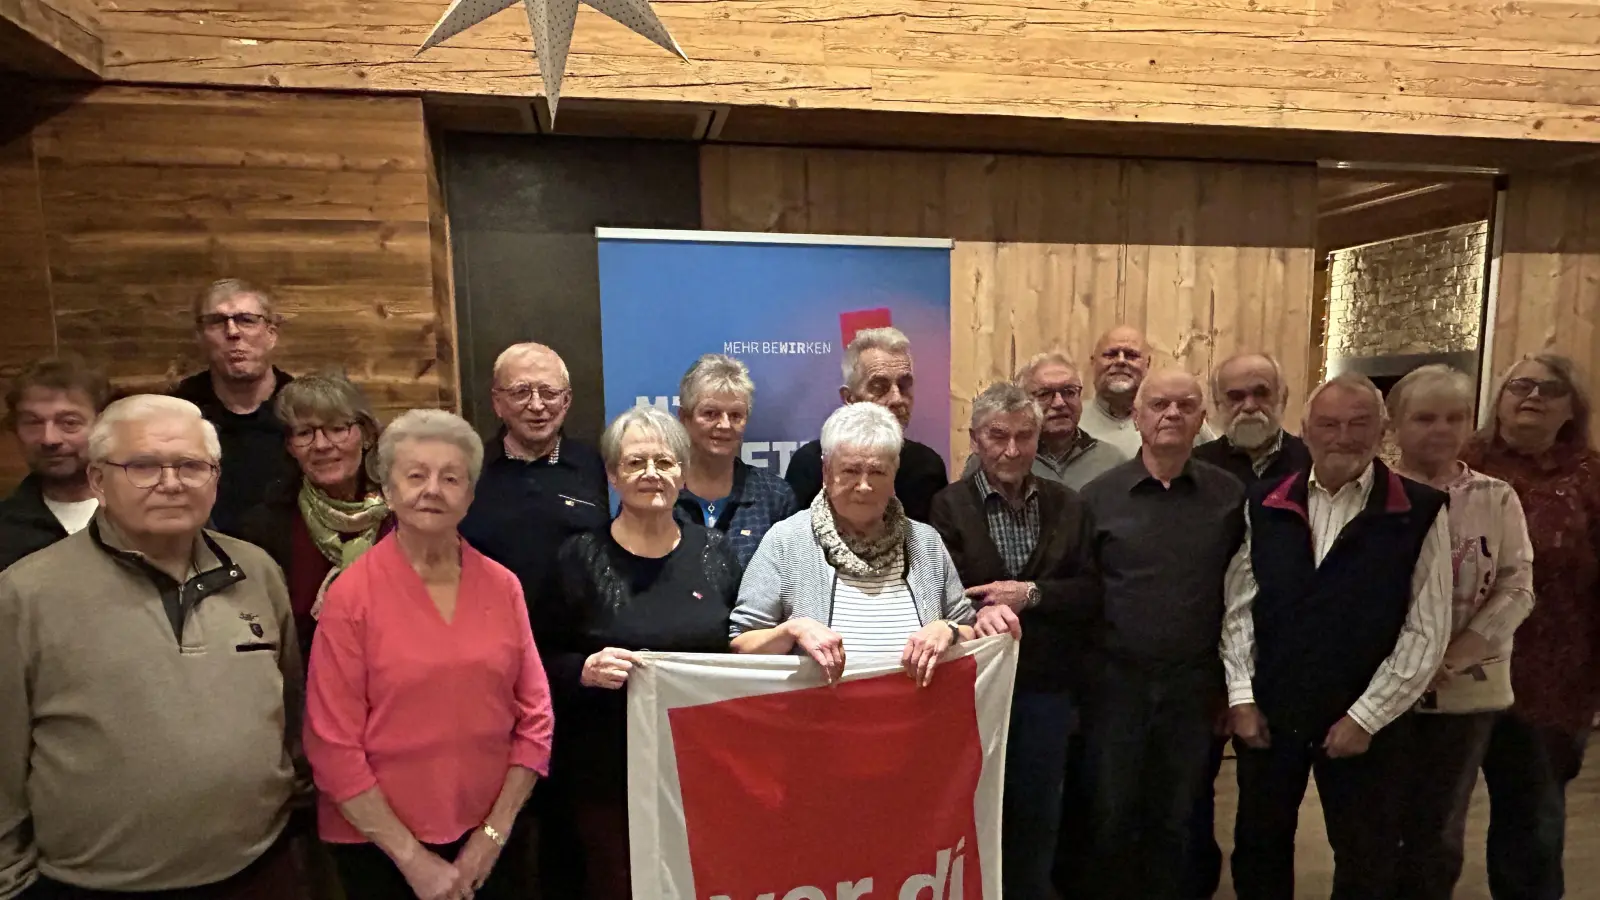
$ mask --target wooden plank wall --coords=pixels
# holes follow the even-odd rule
[[[1592,397],[1600,395],[1600,255],[1600,166],[1549,173],[1513,174],[1508,182],[1502,234],[1503,248],[1493,340],[1493,362],[1490,374],[1497,379],[1513,362],[1530,353],[1550,350],[1573,357],[1583,372]],[[1599,417],[1590,425],[1595,439],[1600,442]]]
[[[1582,0],[1028,0],[657,0],[653,5],[691,61],[679,60],[588,7],[579,12],[564,88],[565,97],[723,104],[780,108],[881,110],[1326,131],[1574,141],[1599,139],[1600,5]],[[426,53],[415,53],[448,0],[119,0],[102,3],[107,77],[131,81],[298,88],[534,96],[541,92],[525,15],[511,8]]]
[[[0,296],[7,297],[8,328],[0,331],[0,375],[53,348],[76,351],[104,365],[121,390],[161,390],[202,365],[195,345],[191,307],[194,294],[217,277],[241,277],[274,289],[286,321],[281,330],[278,365],[294,373],[341,367],[362,386],[385,417],[414,406],[455,406],[454,318],[448,288],[439,291],[440,265],[449,277],[439,196],[430,192],[430,160],[420,101],[411,99],[105,87],[40,120],[0,152]],[[16,471],[0,461],[0,478]]]
[[[707,147],[702,154],[703,225],[708,229],[911,236],[952,237],[952,461],[965,459],[971,399],[988,384],[1011,376],[1019,362],[1044,349],[1059,349],[1084,362],[1099,334],[1123,321],[1145,329],[1162,365],[1178,365],[1204,376],[1216,361],[1242,349],[1262,349],[1278,355],[1291,382],[1291,421],[1297,420],[1308,365],[1317,175],[1311,167],[864,151]]]

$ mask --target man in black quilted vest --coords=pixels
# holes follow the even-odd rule
[[[1382,395],[1368,378],[1348,373],[1320,385],[1308,400],[1302,434],[1313,458],[1310,470],[1260,483],[1249,493],[1247,538],[1228,572],[1222,646],[1237,755],[1239,799],[1232,870],[1239,900],[1292,900],[1294,893],[1294,833],[1308,778],[1314,771],[1336,864],[1332,900],[1368,900],[1390,896],[1398,846],[1396,765],[1406,750],[1406,714],[1423,694],[1442,659],[1450,634],[1452,570],[1445,494],[1395,474],[1375,457],[1385,425]]]

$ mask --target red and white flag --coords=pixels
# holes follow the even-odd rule
[[[818,666],[800,657],[642,653],[645,663],[631,674],[628,690],[629,822],[634,900],[997,900],[1001,897],[1000,824],[1005,747],[1017,653],[1016,641],[1003,635],[967,643],[946,655],[928,688],[918,688],[891,656],[852,656],[839,685],[825,686]]]

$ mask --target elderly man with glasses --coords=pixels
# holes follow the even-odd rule
[[[236,534],[241,517],[264,499],[269,488],[293,476],[296,466],[284,447],[282,422],[277,418],[272,401],[293,378],[271,364],[278,340],[278,318],[272,296],[266,290],[237,279],[224,279],[213,283],[196,298],[193,311],[197,339],[209,367],[181,381],[172,394],[198,405],[203,416],[215,425],[228,465],[219,482],[211,524],[225,533]]]
[[[483,466],[472,503],[458,530],[474,548],[511,571],[521,582],[535,638],[552,630],[547,614],[558,586],[557,554],[567,537],[604,528],[610,521],[605,466],[596,448],[564,434],[563,428],[573,395],[565,361],[551,348],[537,343],[518,343],[501,352],[493,368],[492,405],[503,426],[485,445]],[[540,819],[536,829],[521,821],[512,838],[519,842],[535,834],[539,843],[539,879],[546,896],[578,896],[580,849],[575,845],[572,820],[560,778],[540,782],[528,809]],[[512,867],[524,865],[527,849],[509,849]]]
[[[216,498],[220,451],[216,430],[192,403],[171,397],[140,394],[109,405],[94,426],[89,440],[90,484],[101,505],[88,526],[0,573],[0,897],[105,897],[134,894],[234,899],[307,897],[287,828],[296,775],[303,691],[301,656],[283,576],[266,553],[253,545],[203,530]]]

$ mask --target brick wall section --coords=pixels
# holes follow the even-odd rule
[[[1483,282],[1485,272],[1487,223],[1480,222],[1332,252],[1329,259],[1326,353],[1328,359],[1364,358],[1425,353],[1469,352],[1479,348]]]
[[[1481,336],[1482,295],[1487,255],[1487,221],[1336,251],[1328,255],[1325,360],[1471,351],[1478,349]],[[1392,465],[1399,457],[1391,434],[1386,434],[1378,455]]]

